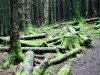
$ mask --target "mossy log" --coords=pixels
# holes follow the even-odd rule
[[[25,41],[27,40],[23,41],[25,40],[20,40],[21,44],[21,46],[25,46],[32,47],[47,47],[47,43],[43,41]]]
[[[24,64],[22,73],[24,74],[22,75],[31,75],[31,74],[33,70],[33,65],[34,59],[34,55],[33,51],[27,51],[25,54],[26,58]]]
[[[92,39],[86,35],[81,35],[79,36],[82,40],[81,45],[83,45],[87,46],[91,45],[91,43]]]
[[[100,18],[98,16],[97,18],[93,18],[85,19],[85,23],[86,21],[87,23],[96,21],[100,20]]]
[[[69,75],[71,71],[71,66],[67,64],[63,66],[60,70],[61,71],[57,71],[59,72],[55,75]]]
[[[36,68],[33,72],[32,75],[42,75],[44,71],[45,71],[48,66],[49,59],[47,58],[45,58],[43,62],[38,66]]]
[[[57,45],[61,43],[61,39],[58,40],[52,43],[52,45]]]
[[[30,51],[39,52],[57,52],[59,49],[56,47],[22,47],[20,48],[24,51],[32,50]],[[10,49],[8,48],[10,47],[0,47],[0,50],[5,50],[5,51]]]
[[[76,30],[74,31],[80,31],[80,27],[78,26],[74,26],[72,27]]]
[[[36,57],[34,58],[44,59],[46,57],[42,54],[43,55],[37,54],[33,55]]]
[[[83,35],[85,34],[80,31],[76,31],[71,25],[69,28],[68,26],[68,30],[73,34],[77,34],[82,40],[81,44],[85,43],[90,44],[91,42],[91,38],[89,37],[86,36],[88,35]]]
[[[48,63],[49,66],[53,65],[57,63],[59,63],[65,60],[67,60],[67,58],[77,53],[78,52],[82,51],[82,48],[80,47],[75,49],[74,48],[71,52],[70,50],[69,52],[55,58],[51,59]]]
[[[0,42],[4,44],[8,44],[10,40],[10,37],[0,37]]]
[[[93,26],[93,29],[97,30],[100,29],[100,24]]]
[[[21,36],[21,39],[29,40],[32,39],[45,38],[47,37],[47,33],[40,33],[42,34],[30,35]]]
[[[68,29],[68,31],[72,33],[73,34],[77,34],[76,30],[71,26],[69,26]]]
[[[41,64],[42,62],[42,60],[35,58],[34,61],[36,63]]]
[[[36,47],[47,47],[47,43],[44,41],[30,41],[26,40],[28,41],[24,40],[20,40],[21,44],[21,46]],[[0,37],[0,42],[7,44],[8,44],[10,40],[9,37]]]
[[[80,47],[80,42],[81,42],[80,38],[76,35],[65,35],[62,37],[61,46],[63,46],[67,47],[68,50],[71,50],[75,48]]]
[[[79,24],[79,22],[77,21],[72,21],[74,22],[69,22],[66,24],[71,25],[75,26]]]
[[[49,43],[54,42],[60,39],[62,37],[59,36],[54,38],[53,38],[46,41],[46,43]]]

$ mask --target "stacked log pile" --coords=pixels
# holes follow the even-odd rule
[[[67,24],[71,26],[65,26],[62,30],[62,32],[63,34],[56,36],[48,40],[48,39],[41,41],[36,42],[36,38],[38,41],[39,39],[48,38],[48,34],[47,33],[43,33],[35,35],[33,35],[21,36],[21,40],[20,41],[22,46],[21,48],[23,52],[26,52],[26,55],[25,53],[27,60],[27,62],[26,60],[24,67],[23,65],[22,73],[24,73],[26,75],[39,75],[43,74],[43,73],[49,66],[54,65],[58,63],[60,63],[64,61],[69,57],[72,56],[77,53],[82,51],[82,46],[87,46],[91,45],[91,40],[92,42],[91,38],[86,35],[81,31],[79,26],[76,25],[80,22],[70,22]],[[0,42],[3,43],[7,43],[6,47],[5,45],[1,47],[0,46],[0,51],[9,51],[9,41],[10,41],[9,37],[0,37]],[[46,53],[55,53],[55,56],[52,58],[47,57],[44,55],[43,54]],[[61,56],[57,56],[56,52],[61,52],[62,54]],[[65,66],[61,68],[65,68],[68,72],[71,70],[66,69],[69,66]],[[59,75],[60,72],[59,71],[57,75]],[[40,55],[37,54],[42,54]],[[66,72],[65,74],[67,75]],[[34,67],[33,65],[34,63]],[[62,71],[61,69],[60,71]]]

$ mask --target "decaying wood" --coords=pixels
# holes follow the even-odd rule
[[[61,39],[57,40],[57,41],[52,43],[52,45],[57,45],[61,43]]]
[[[76,34],[83,40],[84,40],[83,44],[85,42],[89,44],[91,43],[91,38],[89,37],[86,36],[88,35],[84,35],[81,31],[75,31],[75,29],[71,26],[69,27],[68,28],[69,32],[73,33],[71,34]]]
[[[66,24],[71,25],[75,26],[79,24],[79,22],[77,21],[72,21],[74,22],[69,22]]]
[[[76,35],[64,35],[62,38],[61,44],[59,45],[66,47],[68,51],[69,50],[73,50],[75,48],[80,47],[80,42],[81,44],[80,38]]]
[[[35,63],[41,64],[42,62],[42,60],[35,58],[34,59]]]
[[[34,41],[24,40],[20,40],[21,44],[21,46],[36,47],[47,47],[47,43],[44,41]],[[0,42],[5,43],[7,43],[8,44],[10,40],[9,37],[0,37]]]
[[[20,48],[24,51],[32,50],[30,51],[39,52],[57,52],[58,48],[56,47],[22,47]],[[8,48],[10,47],[0,47],[0,50],[5,50],[5,51],[10,49]]]
[[[30,39],[35,39],[42,38],[46,38],[47,37],[47,33],[40,33],[42,34],[31,35],[21,36],[21,39],[29,40]]]
[[[48,66],[49,59],[47,58],[45,58],[43,62],[38,66],[36,68],[33,72],[33,75],[42,75],[44,71],[45,71]]]
[[[98,30],[96,29],[100,29],[100,24],[93,26],[93,29]]]
[[[73,26],[73,27],[76,31],[80,31],[80,27],[78,26]]]
[[[76,30],[71,26],[69,26],[68,29],[68,31],[72,33],[73,34],[77,34]]]
[[[72,56],[72,55],[77,53],[78,52],[82,51],[82,50],[81,46],[80,48],[73,49],[73,50],[69,52],[64,54],[61,56],[59,56],[55,58],[50,60],[48,64],[49,66],[52,65],[56,64],[57,63],[61,62],[65,60],[67,60],[68,57]]]
[[[55,47],[21,47],[22,50],[31,50],[35,52],[57,52],[57,49],[59,48]]]
[[[71,66],[67,64],[65,65],[60,69],[56,75],[69,75],[71,71]]]
[[[59,36],[54,38],[53,38],[46,41],[46,43],[49,43],[54,42],[60,39],[62,37]]]
[[[24,64],[23,71],[21,72],[25,74],[23,75],[31,75],[31,74],[33,70],[33,65],[34,59],[34,55],[33,51],[27,51],[25,54],[26,58]]]
[[[93,18],[85,19],[85,23],[86,21],[87,23],[96,21],[100,20],[100,18],[98,16],[97,18]]]
[[[47,43],[43,41],[32,41],[20,40],[22,48],[23,46],[26,47],[24,46],[33,47],[47,47]]]
[[[36,57],[34,58],[44,59],[46,57],[42,54],[43,55],[37,54],[33,55]]]

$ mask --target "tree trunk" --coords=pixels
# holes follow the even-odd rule
[[[31,4],[32,0],[26,0],[26,5],[25,9],[26,15],[26,25],[27,27],[31,25],[32,25],[31,18]]]
[[[45,21],[45,25],[48,25],[49,23],[49,0],[45,0],[44,7],[44,13]]]
[[[18,0],[10,0],[11,16],[10,21],[11,25],[10,30],[11,30],[10,35],[10,54],[7,59],[6,58],[4,65],[3,63],[3,67],[5,67],[9,65],[10,63],[15,64],[13,63],[17,60],[15,59],[20,59],[24,60],[25,58],[23,54],[22,53],[20,39],[19,31],[18,27],[19,29],[19,24],[18,11]]]

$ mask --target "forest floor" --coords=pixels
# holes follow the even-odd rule
[[[99,34],[98,30],[94,30],[92,27],[92,24],[88,24],[87,26],[82,27],[81,31],[82,29],[82,33],[83,32],[87,35],[91,36],[92,40],[92,47],[90,48],[84,48],[84,50],[80,53],[76,54],[76,55],[69,58],[67,58],[69,59],[65,61],[56,65],[51,66],[48,68],[46,70],[43,75],[56,75],[59,70],[66,64],[70,64],[72,66],[72,70],[70,74],[71,75],[100,75],[100,65],[99,61],[100,63],[100,57],[99,59],[100,55],[100,32]],[[16,65],[12,65],[11,68],[6,69],[2,70],[4,69],[0,69],[0,75],[14,75],[14,72],[18,71],[20,68],[20,64]],[[2,64],[4,59],[8,56],[8,53],[6,52],[2,52],[1,50],[0,55],[0,64]],[[59,29],[63,27],[60,27],[58,29],[51,30],[47,31],[50,32],[47,34],[51,35],[54,34],[58,35],[59,32],[60,34],[61,30],[62,29]],[[45,56],[50,58],[54,58],[57,54],[53,53],[46,53]],[[42,61],[44,60],[42,59],[41,59]]]

